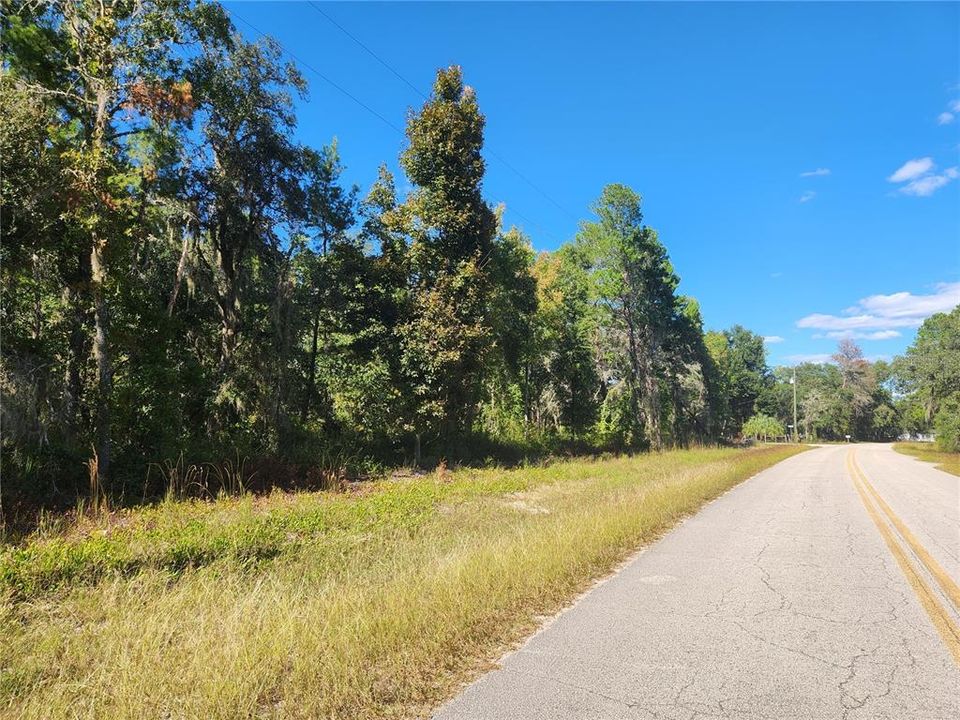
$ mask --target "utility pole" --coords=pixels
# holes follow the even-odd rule
[[[793,371],[793,375],[791,379],[791,384],[793,387],[793,436],[794,442],[799,442],[797,419],[797,395],[796,372],[796,367],[794,366]]]

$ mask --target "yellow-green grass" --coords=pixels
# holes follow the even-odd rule
[[[5,597],[0,602],[0,716],[23,718],[358,718],[423,716],[535,627],[539,617],[554,612],[633,551],[736,483],[803,449],[794,445],[749,449],[702,449],[507,470],[470,470],[372,483],[363,493],[279,495],[204,503],[169,503],[82,526],[48,529],[0,555]]]
[[[960,453],[940,452],[933,443],[911,442],[898,442],[893,445],[894,449],[901,453],[913,456],[921,460],[935,464],[937,468],[949,473],[960,476]]]

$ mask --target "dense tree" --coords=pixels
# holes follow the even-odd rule
[[[424,431],[449,440],[472,425],[482,386],[482,365],[492,334],[487,312],[490,289],[488,266],[496,229],[494,212],[482,197],[482,181],[485,165],[481,154],[484,123],[473,89],[464,85],[461,68],[454,66],[438,72],[431,98],[409,119],[407,129],[408,146],[400,158],[404,170],[415,188],[401,208],[410,238],[411,317],[401,326],[403,362],[414,396],[411,425],[418,438]]]
[[[706,345],[699,303],[693,298],[679,297],[681,312],[676,318],[666,346],[669,356],[667,379],[670,391],[672,422],[672,437],[675,444],[687,444],[692,438],[702,442],[718,436],[721,405],[719,372]]]
[[[243,40],[220,5],[202,0],[16,2],[2,15],[4,76],[0,77],[0,233],[0,319],[3,341],[0,368],[4,493],[32,506],[72,503],[86,479],[111,482],[116,497],[156,493],[150,468],[182,456],[190,464],[244,456],[272,463],[262,482],[317,477],[309,467],[374,462],[420,461],[421,442],[432,457],[501,450],[557,449],[564,443],[620,449],[656,448],[735,437],[755,414],[792,423],[791,371],[767,369],[761,337],[742,327],[704,333],[699,303],[678,293],[679,280],[657,232],[644,223],[640,195],[624,185],[607,185],[573,241],[540,255],[524,231],[500,227],[500,216],[483,196],[484,117],[458,66],[439,70],[430,99],[409,116],[399,184],[383,165],[365,196],[346,184],[337,142],[315,149],[297,141],[296,99],[306,94],[305,81],[272,40]],[[808,436],[886,439],[902,428],[956,438],[958,422],[958,320],[956,311],[929,319],[904,359],[870,365],[854,345],[843,343],[833,364],[796,367],[801,425]]]
[[[655,231],[643,224],[640,196],[624,185],[608,185],[594,207],[598,221],[583,223],[577,242],[587,262],[593,295],[604,316],[601,321],[605,336],[605,350],[611,370],[611,397],[622,392],[627,425],[623,427],[623,438],[627,445],[639,444],[644,438],[654,449],[663,445],[661,379],[667,373],[668,359],[667,346],[669,335],[677,323],[680,305],[675,292],[678,280]]]
[[[42,101],[59,122],[51,134],[62,168],[63,191],[69,200],[56,217],[75,242],[74,249],[80,256],[72,288],[65,288],[64,297],[69,303],[89,304],[92,309],[91,343],[96,372],[93,421],[100,475],[108,478],[113,457],[113,429],[114,379],[117,351],[114,329],[119,282],[118,275],[136,256],[147,198],[158,171],[152,159],[163,152],[165,137],[170,127],[189,120],[193,109],[190,84],[184,78],[184,65],[170,47],[202,40],[213,46],[227,40],[225,15],[217,6],[173,0],[98,2],[73,1],[23,4],[4,16],[4,59],[21,90]],[[67,366],[78,369],[86,343],[70,342]],[[74,376],[62,396],[64,402],[77,403],[81,385]],[[82,308],[73,313],[82,326]]]
[[[329,316],[324,325],[333,336],[341,351],[336,353],[337,363],[329,366],[324,375],[329,386],[335,410],[344,425],[366,437],[397,438],[403,434],[402,419],[409,415],[404,404],[410,395],[402,374],[399,328],[408,313],[406,244],[399,225],[394,179],[385,166],[381,166],[378,177],[360,206],[363,222],[358,236],[352,241],[335,243],[331,267],[335,269],[326,280],[328,290],[317,310]],[[310,348],[316,347],[315,333],[311,333]]]
[[[774,369],[770,384],[765,388],[757,402],[757,408],[787,425],[793,422],[793,386],[791,382],[795,377],[798,405],[798,424],[803,435],[810,438],[843,439],[889,440],[900,434],[901,414],[897,410],[890,386],[890,368],[886,362],[871,363],[864,359],[862,351],[854,342],[842,340],[831,363],[802,363],[793,368],[782,367]]]
[[[530,423],[535,387],[533,366],[537,361],[535,328],[537,305],[537,282],[532,272],[535,255],[528,237],[514,228],[497,236],[487,265],[491,284],[488,313],[490,320],[494,348],[487,358],[486,398],[483,405],[484,427],[490,432],[505,438],[521,439]]]
[[[584,260],[574,246],[566,245],[556,253],[540,255],[533,270],[537,283],[538,310],[536,316],[534,342],[535,361],[531,370],[534,396],[533,421],[540,427],[552,427],[565,432],[574,438],[582,438],[593,426],[597,418],[600,396],[605,384],[601,379],[593,343],[598,334],[596,314],[590,301],[590,292]]]
[[[927,319],[920,328],[914,342],[903,356],[897,359],[895,366],[903,390],[912,393],[922,405],[928,422],[932,420],[945,400],[960,391],[960,306],[949,313],[936,314]]]
[[[914,342],[903,356],[896,359],[892,367],[904,398],[905,414],[911,414],[910,408],[916,408],[912,430],[927,429],[932,425],[936,431],[938,442],[944,450],[960,451],[960,305],[948,313],[936,314],[927,319],[920,328]]]
[[[237,39],[230,48],[213,47],[198,60],[192,74],[200,107],[204,154],[194,171],[200,250],[196,255],[203,266],[220,318],[216,368],[218,384],[213,400],[213,430],[233,427],[256,401],[245,395],[244,388],[255,388],[257,383],[245,382],[236,355],[253,347],[244,341],[245,317],[258,307],[254,297],[258,289],[249,276],[255,272],[284,274],[280,229],[298,221],[306,221],[300,182],[304,157],[291,138],[295,124],[290,89],[304,90],[304,82],[293,66],[280,63],[278,47],[266,41],[252,45]],[[265,288],[267,295],[260,301],[269,307],[278,283],[276,279]],[[321,212],[316,224],[325,220]]]
[[[723,428],[727,431],[737,431],[746,420],[754,414],[758,400],[771,381],[762,337],[737,324],[721,333],[708,333],[706,340],[707,349],[716,365],[724,398],[724,419]]]
[[[306,212],[303,229],[308,239],[297,258],[301,281],[305,326],[301,346],[306,347],[304,383],[298,413],[301,424],[330,422],[332,415],[332,402],[325,390],[318,386],[318,371],[321,365],[328,370],[346,354],[356,350],[355,337],[362,332],[364,324],[375,316],[378,308],[367,292],[364,297],[356,297],[363,291],[376,289],[369,282],[367,262],[359,240],[350,238],[347,232],[354,220],[356,190],[346,191],[340,184],[342,169],[336,143],[317,152],[305,150],[307,177],[305,186]],[[332,377],[344,377],[339,372]]]

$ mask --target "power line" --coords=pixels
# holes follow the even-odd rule
[[[376,117],[389,127],[402,136],[405,135],[403,131],[378,112],[364,103],[330,78],[292,53],[275,39],[269,36],[233,10],[224,7],[225,10],[255,31],[262,37],[267,38],[276,43],[279,48],[296,62],[311,71],[362,108]]]
[[[371,56],[416,93],[424,99],[428,99],[428,96],[365,44],[356,37],[324,11],[314,2],[310,0],[308,4]],[[491,146],[486,147],[490,155],[519,177],[571,219],[577,221],[576,217],[552,197],[497,153]]]
[[[261,37],[271,40],[286,54],[298,64],[311,71],[327,83],[403,137],[405,133],[381,114],[367,105],[323,73],[301,59],[276,40],[262,31],[235,11],[223,6],[226,11],[249,27]],[[415,91],[424,98],[429,99],[425,95],[401,75],[395,71],[367,47],[338,24],[331,19],[311,2],[310,4],[335,25]],[[546,232],[540,224],[533,221],[514,208],[509,210],[524,222],[536,228],[548,239],[550,234]],[[490,154],[516,173],[522,178],[524,177],[489,148]],[[536,189],[532,182],[527,180]]]
[[[569,218],[575,222],[579,219],[573,214],[542,190],[491,148],[488,148],[490,155],[500,162],[514,173],[549,201]]]
[[[346,35],[355,43],[363,49],[400,80],[416,93],[426,100],[429,97],[392,67],[371,49],[319,7],[316,3],[311,1],[308,2],[312,7],[332,24]]]

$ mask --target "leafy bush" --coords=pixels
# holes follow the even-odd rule
[[[777,437],[786,435],[785,429],[782,423],[775,418],[764,414],[756,414],[745,422],[742,429],[742,435],[765,440],[771,437]]]
[[[954,396],[942,406],[935,417],[934,424],[936,435],[936,443],[939,450],[946,452],[960,452],[960,397]]]

